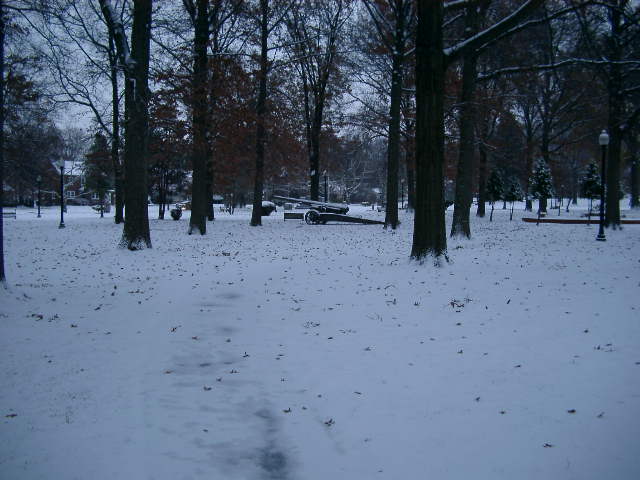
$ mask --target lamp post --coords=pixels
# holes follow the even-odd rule
[[[605,191],[605,183],[606,179],[605,175],[606,155],[606,150],[609,143],[609,134],[604,129],[599,136],[599,144],[602,150],[601,169],[601,181],[600,204],[600,214],[599,231],[596,240],[599,241],[606,241],[606,237],[604,231],[604,213]]]
[[[60,229],[65,228],[64,219],[64,160],[60,159],[61,160],[56,161],[56,165],[60,170],[60,222],[59,227]]]
[[[401,179],[401,209],[404,209],[404,192],[405,180],[403,179]]]
[[[36,178],[38,189],[37,210],[37,218],[41,218],[41,184],[42,178],[39,174]]]

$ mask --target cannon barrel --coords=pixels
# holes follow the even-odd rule
[[[272,195],[272,199],[287,201],[297,203],[308,206],[308,208],[322,212],[328,212],[332,213],[345,214],[349,211],[349,207],[345,204],[331,203],[297,198],[281,196],[279,195]]]

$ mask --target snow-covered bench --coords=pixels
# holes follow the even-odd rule
[[[285,211],[284,214],[284,220],[293,220],[295,219],[300,220],[304,219],[304,213],[298,212],[289,212]]]
[[[2,213],[3,220],[5,218],[11,218],[16,219],[17,217],[16,207],[4,207]]]

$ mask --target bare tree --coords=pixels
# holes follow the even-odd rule
[[[126,214],[124,228],[120,246],[133,250],[152,248],[148,220],[147,195],[148,119],[148,110],[149,94],[148,81],[152,9],[152,0],[135,0],[133,7],[133,23],[130,49],[122,22],[115,12],[110,0],[100,0],[101,9],[116,46],[120,63],[125,73],[125,179]]]
[[[76,2],[72,0],[51,0],[50,2],[38,3],[34,10],[38,14],[25,16],[32,30],[38,33],[38,40],[33,42],[48,69],[51,79],[50,94],[57,105],[76,104],[89,110],[97,127],[110,138],[112,167],[116,196],[115,223],[123,222],[124,199],[120,133],[120,105],[121,99],[119,78],[120,74],[114,40],[101,13],[99,6],[94,2]],[[113,4],[115,13],[123,24],[128,24],[128,12],[126,2],[118,1]],[[110,95],[104,94],[107,83],[111,90]]]
[[[401,125],[401,107],[403,94],[405,58],[408,54],[409,39],[411,34],[415,16],[413,8],[413,2],[409,0],[387,0],[383,2],[368,0],[364,4],[375,26],[380,41],[391,58],[391,72],[390,101],[388,121],[387,183],[386,190],[387,195],[385,217],[385,227],[397,228],[398,222],[398,191]]]
[[[4,263],[4,231],[3,218],[4,196],[4,144],[5,104],[4,96],[5,88],[5,13],[4,0],[0,0],[0,285],[6,288],[6,277]]]
[[[416,209],[414,220],[414,231],[411,257],[420,261],[431,255],[437,263],[446,253],[446,237],[444,217],[444,187],[443,174],[444,152],[444,76],[446,67],[469,50],[477,50],[512,29],[525,17],[541,4],[544,0],[527,0],[516,10],[491,26],[445,50],[443,39],[443,16],[444,8],[451,9],[467,5],[467,1],[452,1],[447,4],[425,1],[418,2],[418,24],[416,50],[416,100],[417,104],[416,125]]]
[[[338,48],[344,26],[351,12],[351,0],[307,0],[298,3],[290,10],[287,19],[287,27],[291,40],[291,47],[302,83],[305,126],[309,154],[310,182],[310,197],[314,200],[319,200],[319,183],[321,163],[320,156],[321,151],[320,147],[321,131],[323,126],[329,91],[335,85],[336,63],[338,56]]]
[[[475,143],[476,103],[475,87],[477,76],[477,65],[479,53],[476,49],[467,49],[462,55],[462,84],[459,107],[459,123],[460,137],[459,156],[457,170],[454,209],[450,237],[471,237],[469,217],[469,213],[472,201],[473,163],[475,151]],[[479,28],[481,19],[489,6],[490,0],[484,0],[467,4],[464,15],[464,31],[463,36],[466,41],[476,34]]]
[[[590,51],[589,58],[571,59],[592,66],[606,86],[608,105],[608,128],[610,136],[606,177],[606,206],[605,225],[614,229],[620,228],[620,211],[619,207],[623,136],[640,117],[640,106],[632,100],[640,89],[640,80],[637,73],[640,68],[640,50],[638,43],[640,32],[640,8],[637,3],[629,0],[604,0],[593,4],[587,8],[576,8],[576,12],[581,23],[584,41]]]
[[[209,0],[196,0],[195,5],[193,0],[183,0],[185,8],[190,14],[194,27],[193,68],[193,76],[191,88],[191,97],[193,141],[192,145],[193,175],[191,213],[188,233],[198,230],[203,236],[206,232],[207,208],[209,203],[207,199],[207,159],[209,136],[209,131],[207,118],[208,82],[207,55],[207,45],[209,41]]]
[[[277,46],[269,47],[269,37],[282,23],[291,5],[282,1],[275,1],[270,5],[269,0],[260,0],[255,12],[251,17],[259,32],[259,39],[260,51],[259,55],[258,90],[256,104],[256,153],[252,216],[250,222],[250,226],[261,226],[262,203],[264,184],[264,168],[266,133],[267,97],[267,91],[268,75],[273,66],[269,58],[269,51],[278,48]]]

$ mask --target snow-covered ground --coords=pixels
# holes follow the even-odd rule
[[[291,479],[312,480],[343,479],[640,479],[640,226],[628,225],[621,231],[607,231],[607,242],[595,242],[597,226],[523,224],[520,209],[511,223],[507,211],[496,209],[494,222],[473,217],[473,240],[449,242],[450,263],[440,268],[409,262],[413,218],[405,214],[398,232],[385,231],[379,226],[353,225],[309,226],[297,221],[283,221],[281,212],[265,218],[263,228],[250,228],[248,211],[219,215],[206,236],[186,236],[187,220],[151,220],[153,249],[134,253],[116,248],[122,229],[85,207],[69,207],[64,231],[58,229],[58,209],[47,209],[39,220],[33,210],[19,209],[17,220],[5,220],[6,268],[11,290],[0,292],[0,479]],[[354,212],[380,219],[383,214],[355,207]]]

